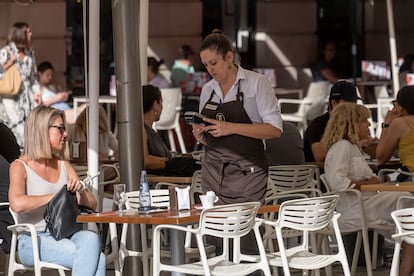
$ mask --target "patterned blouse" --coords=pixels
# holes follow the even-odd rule
[[[22,147],[24,143],[24,123],[28,115],[35,106],[35,102],[33,96],[33,92],[32,88],[34,84],[37,84],[37,74],[36,63],[33,50],[26,50],[25,56],[22,60],[18,54],[18,50],[14,42],[9,42],[6,46],[0,49],[0,66],[4,65],[11,57],[11,54],[16,57],[15,63],[21,75],[22,81],[19,93],[13,97],[0,97],[0,121],[2,122],[10,128],[16,137],[18,144]],[[0,79],[4,77],[4,73],[0,74]]]

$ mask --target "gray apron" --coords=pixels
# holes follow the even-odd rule
[[[205,157],[202,164],[202,188],[204,192],[209,191],[214,191],[219,198],[219,204],[227,204],[254,201],[264,201],[268,172],[268,168],[264,152],[264,146],[262,140],[235,134],[221,137],[214,137],[208,133],[205,134],[207,144]],[[202,114],[214,119],[236,123],[252,123],[243,106],[243,92],[240,91],[240,81],[238,82],[237,100],[224,103],[216,103],[211,100],[215,92],[212,91],[211,96],[202,110]]]

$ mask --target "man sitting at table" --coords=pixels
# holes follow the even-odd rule
[[[314,119],[308,127],[305,132],[304,137],[304,144],[305,162],[316,162],[319,167],[323,170],[323,165],[326,155],[326,150],[324,150],[320,142],[321,139],[327,125],[331,113],[339,103],[346,102],[351,102],[355,103],[359,99],[356,88],[352,83],[345,81],[337,81],[332,87],[330,93],[328,107],[328,112]]]
[[[143,141],[144,147],[144,165],[148,172],[154,174],[173,176],[192,176],[195,171],[200,169],[201,167],[192,157],[188,156],[177,157],[173,158],[171,153],[159,134],[152,128],[153,123],[159,120],[162,112],[162,98],[160,89],[151,85],[145,85],[142,90],[143,94],[144,129],[145,128]]]

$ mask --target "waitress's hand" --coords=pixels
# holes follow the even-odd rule
[[[232,128],[231,127],[232,123],[217,120],[208,118],[204,118],[203,120],[208,123],[210,124],[206,126],[203,129],[213,136],[216,137],[226,136],[232,134],[231,130]]]
[[[197,141],[204,143],[205,125],[203,124],[193,124],[192,126],[193,130],[192,131],[193,135]]]

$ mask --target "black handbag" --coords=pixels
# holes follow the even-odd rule
[[[64,185],[60,190],[52,199],[47,205],[46,209],[43,216],[46,222],[46,227],[54,238],[57,240],[70,237],[75,233],[83,229],[83,225],[76,222],[76,217],[81,213],[79,206],[77,202],[76,193],[71,192],[67,190],[67,185]]]

